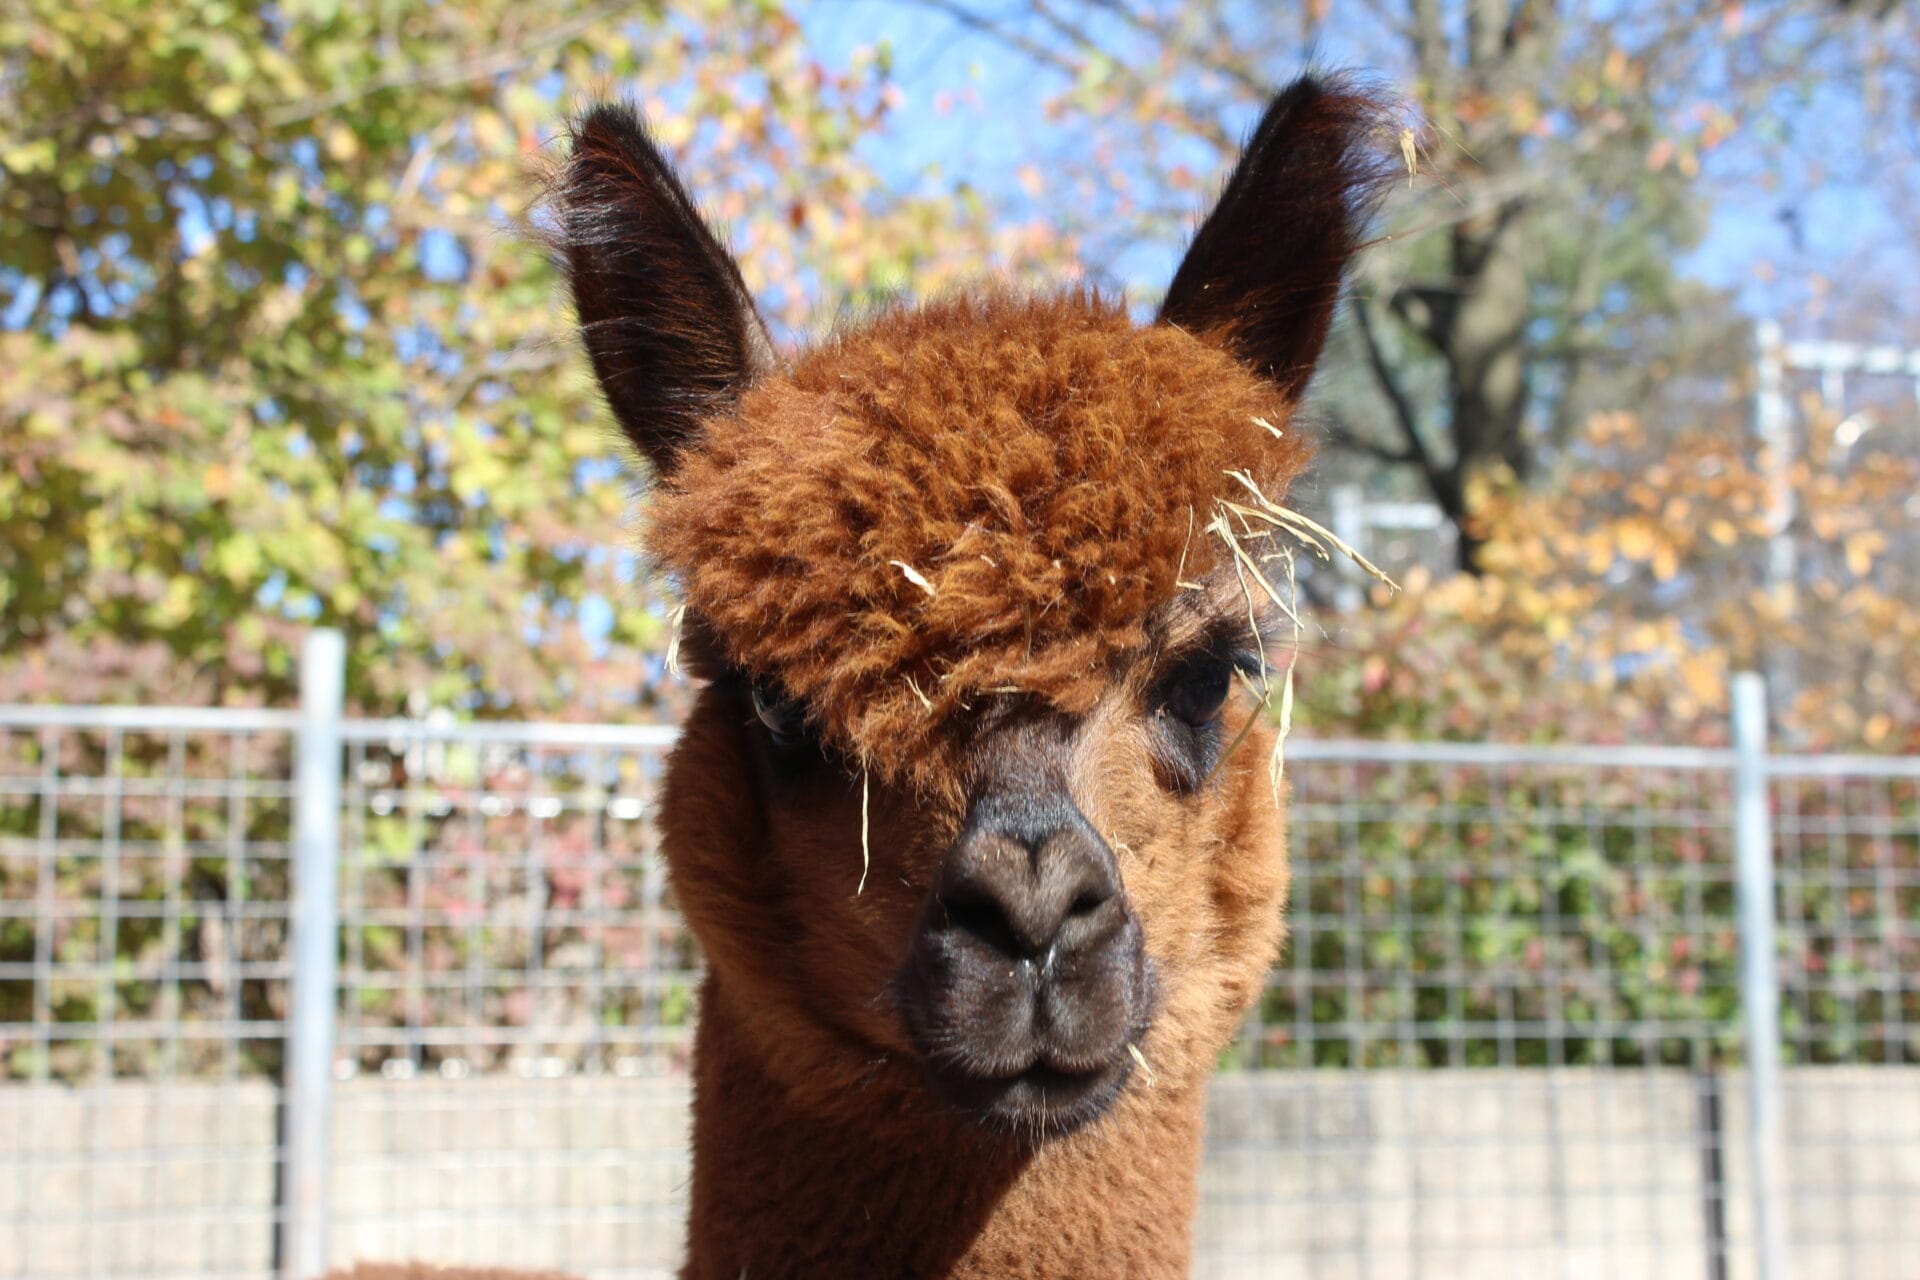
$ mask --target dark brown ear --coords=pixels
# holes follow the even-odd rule
[[[1296,400],[1304,393],[1329,330],[1343,274],[1377,202],[1394,175],[1384,136],[1391,124],[1388,106],[1346,80],[1308,75],[1278,93],[1247,144],[1216,205],[1198,231],[1166,294],[1158,319],[1225,346]]]
[[[587,348],[606,397],[627,437],[665,474],[672,471],[679,453],[700,438],[705,420],[734,403],[744,386],[772,364],[772,346],[732,259],[704,222],[632,107],[600,105],[571,123],[572,150],[557,175],[551,195],[558,237]]]

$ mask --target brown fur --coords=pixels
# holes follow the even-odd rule
[[[1190,653],[1247,621],[1249,589],[1206,525],[1240,469],[1277,501],[1308,455],[1293,416],[1327,332],[1343,269],[1382,176],[1374,102],[1340,82],[1303,81],[1277,98],[1176,277],[1157,325],[1136,329],[1119,305],[1085,293],[1033,298],[988,291],[883,314],[778,368],[742,375],[739,399],[669,446],[624,415],[630,434],[661,466],[645,543],[686,593],[690,650],[712,676],[687,723],[663,790],[662,839],[678,901],[709,962],[698,1035],[688,1280],[860,1275],[1048,1279],[1186,1274],[1208,1071],[1258,993],[1278,942],[1286,876],[1282,817],[1266,773],[1271,734],[1248,699],[1228,707],[1218,731],[1238,748],[1191,788],[1169,784],[1165,683]],[[1061,1136],[1014,1141],[937,1102],[899,1003],[901,965],[928,925],[929,895],[1022,716],[1049,716],[1060,746],[1040,767],[1113,853],[1158,991],[1137,1071],[1103,1117]],[[799,769],[772,758],[742,679],[802,704],[825,754]],[[636,219],[671,205],[649,189],[629,199]]]
[[[1093,712],[1073,762],[1072,790],[1091,820],[1119,847],[1129,896],[1139,905],[1164,996],[1153,1031],[1142,1046],[1154,1083],[1137,1079],[1102,1122],[1031,1150],[985,1133],[933,1103],[885,994],[927,881],[959,824],[958,814],[931,815],[908,791],[875,786],[873,876],[857,897],[859,788],[842,786],[764,824],[740,804],[753,791],[744,728],[711,693],[703,699],[671,764],[661,821],[681,907],[709,950],[696,1057],[695,1153],[688,1280],[852,1275],[1041,1278],[1185,1275],[1207,1074],[1262,982],[1278,939],[1285,875],[1283,828],[1264,775],[1268,732],[1258,727],[1226,763],[1218,792],[1203,798],[1171,798],[1152,781],[1136,678],[1110,690]],[[1237,708],[1229,733],[1257,710]]]
[[[1167,325],[1138,330],[1118,305],[1084,294],[1031,299],[991,294],[963,296],[881,319],[803,356],[787,375],[765,380],[731,413],[711,421],[705,447],[689,455],[655,498],[646,541],[661,565],[678,575],[689,609],[723,639],[726,659],[803,699],[830,741],[882,777],[952,778],[954,760],[927,746],[955,744],[949,725],[991,693],[1018,689],[1073,715],[1089,711],[1125,656],[1143,650],[1150,614],[1174,597],[1176,570],[1197,579],[1213,568],[1221,545],[1203,532],[1217,498],[1236,491],[1227,469],[1251,471],[1277,498],[1307,453],[1297,433],[1277,438],[1254,419],[1284,428],[1290,411],[1279,391],[1221,351]],[[914,583],[901,566],[910,566],[932,589]]]
[[[1293,415],[1324,340],[1344,268],[1381,173],[1372,101],[1340,82],[1305,79],[1277,97],[1176,276],[1157,325],[1136,329],[1118,305],[1084,293],[1028,298],[989,291],[880,315],[780,368],[769,359],[734,268],[630,112],[601,107],[580,121],[555,193],[560,236],[588,344],[617,418],[663,479],[644,536],[686,593],[688,653],[707,677],[667,771],[658,819],[676,898],[708,961],[697,1039],[687,1280],[843,1276],[1047,1280],[1115,1276],[1168,1280],[1187,1273],[1207,1074],[1259,991],[1278,942],[1287,875],[1282,814],[1266,768],[1272,733],[1252,698],[1221,704],[1223,636],[1245,642],[1256,595],[1207,526],[1240,469],[1276,501],[1307,458]],[[1048,873],[1064,886],[1048,933],[1022,933]],[[990,848],[1003,856],[975,879],[960,851]],[[1068,1123],[1046,1109],[1097,1098]],[[1062,1044],[1088,1046],[1082,1065],[1057,1057]]]

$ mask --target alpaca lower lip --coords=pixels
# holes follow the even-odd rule
[[[1132,1070],[1132,1062],[1123,1056],[1096,1070],[1068,1073],[1039,1063],[1017,1074],[1004,1076],[977,1076],[935,1070],[932,1080],[938,1093],[957,1110],[987,1126],[1029,1136],[1056,1137],[1079,1128],[1102,1115],[1124,1089]]]

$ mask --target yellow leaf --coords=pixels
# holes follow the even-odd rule
[[[1693,697],[1703,704],[1713,705],[1722,688],[1722,678],[1719,665],[1710,654],[1690,654],[1680,658],[1679,671],[1684,684]]]
[[[1855,576],[1864,576],[1870,572],[1873,566],[1874,557],[1885,548],[1886,540],[1879,532],[1870,530],[1850,536],[1844,544],[1844,554],[1849,569]]]
[[[209,112],[215,116],[226,117],[236,114],[245,103],[245,92],[240,86],[230,83],[217,86],[208,92],[205,99],[205,104]]]
[[[655,137],[667,147],[671,149],[679,149],[691,141],[696,131],[696,123],[692,117],[683,113],[675,113],[660,120],[654,129]]]
[[[350,161],[358,155],[360,150],[359,139],[352,129],[343,124],[335,124],[328,129],[325,138],[325,145],[329,156],[335,161],[344,163]]]
[[[471,126],[475,141],[481,148],[490,151],[497,149],[506,140],[507,132],[504,122],[496,112],[481,112],[472,119]]]
[[[1644,522],[1636,520],[1622,523],[1616,531],[1615,538],[1621,555],[1632,561],[1644,561],[1652,557],[1655,547],[1652,531]]]

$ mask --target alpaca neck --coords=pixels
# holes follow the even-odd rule
[[[952,1116],[919,1089],[850,1091],[834,1103],[802,1102],[768,1070],[761,1051],[733,1019],[724,994],[708,979],[696,1051],[692,1203],[685,1280],[772,1280],[776,1277],[994,1277],[1006,1280],[1059,1280],[1096,1275],[1186,1276],[1204,1106],[1204,1086],[1145,1088],[1137,1079],[1106,1118],[1033,1151]]]

